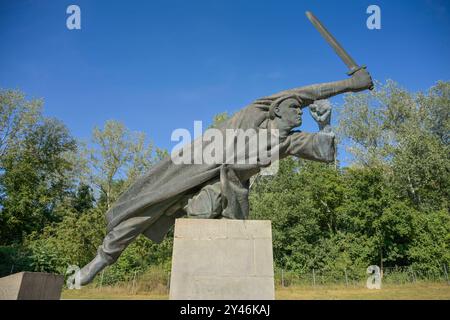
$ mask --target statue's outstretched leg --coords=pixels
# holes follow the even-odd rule
[[[134,217],[126,220],[119,224],[108,233],[104,239],[102,244],[98,249],[97,254],[94,259],[80,270],[78,275],[80,280],[80,285],[85,285],[91,282],[99,272],[103,270],[107,266],[113,264],[118,259],[120,255],[131,242],[154,222],[155,217],[142,216],[140,217]]]
[[[138,235],[142,233],[151,225],[155,222],[155,216],[137,216],[126,220],[122,222],[115,227],[106,235],[102,244],[98,249],[96,257],[79,271],[80,284],[85,285],[91,282],[99,272],[101,272],[105,267],[114,263],[130,243],[135,240]],[[209,219],[219,217],[222,211],[221,203],[220,182],[216,181],[206,186],[197,194],[186,200],[187,204],[181,205],[186,213],[191,217]]]
[[[107,266],[111,264],[101,254],[97,254],[94,259],[80,270],[80,285],[84,286],[85,285],[91,282],[97,274],[101,271]]]

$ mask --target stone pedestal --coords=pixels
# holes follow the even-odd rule
[[[212,219],[176,219],[175,229],[170,288],[170,299],[187,299],[200,300],[215,299],[270,300],[274,299],[274,281],[271,221]]]
[[[57,275],[44,273],[30,272],[20,272],[9,276],[0,278],[0,300],[59,300],[60,298],[62,288],[64,281],[64,277],[61,275]]]

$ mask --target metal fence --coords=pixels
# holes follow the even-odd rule
[[[136,294],[139,292],[151,292],[161,294],[168,294],[170,287],[170,272],[164,270],[160,270],[156,268],[152,268],[152,269],[141,272],[136,271],[131,274],[124,280],[111,283],[112,282],[105,281],[107,277],[105,270],[101,272],[94,281],[93,287],[99,289],[109,288],[116,289],[122,292],[125,292],[129,294]]]
[[[367,280],[370,275],[366,273],[365,269],[355,271],[346,269],[329,271],[313,269],[306,272],[300,273],[279,269],[275,271],[275,284],[283,287],[296,286],[321,286],[338,285],[358,287],[365,286]],[[395,284],[396,285],[421,282],[438,282],[450,284],[447,265],[443,265],[439,268],[431,270],[424,270],[416,269],[411,266],[403,267],[399,266],[393,267],[385,267],[381,272],[382,283],[385,285]]]
[[[348,270],[348,269],[328,271],[312,269],[304,273],[298,273],[281,269],[277,269],[274,274],[276,286],[286,287],[293,286],[305,286],[316,287],[327,286],[366,287],[367,280],[370,275],[366,273],[366,269],[356,270]],[[403,267],[384,267],[381,274],[383,285],[401,285],[417,283],[445,283],[450,285],[448,270],[448,266],[443,265],[439,268],[431,270],[424,270],[416,269],[411,266]],[[119,286],[134,295],[138,292],[151,292],[168,293],[170,288],[170,272],[159,270],[154,270],[151,272],[135,273],[126,281],[112,285]],[[95,287],[102,288],[102,276],[101,274]]]

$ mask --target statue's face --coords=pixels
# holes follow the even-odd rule
[[[275,111],[281,121],[287,128],[292,129],[301,125],[302,123],[302,116],[303,112],[298,101],[295,99],[286,99],[277,107]]]

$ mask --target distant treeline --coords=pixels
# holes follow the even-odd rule
[[[345,167],[337,162],[329,165],[291,158],[280,161],[280,170],[276,176],[257,176],[252,179],[250,197],[251,219],[272,219],[274,256],[277,268],[301,274],[314,269],[329,273],[359,273],[373,263],[383,268],[401,266],[424,272],[437,272],[450,263],[450,145],[450,82],[439,82],[426,92],[411,93],[390,80],[384,84],[378,84],[373,92],[346,95],[344,105],[334,107],[334,115],[338,115],[337,131],[342,149],[346,147],[349,158]],[[0,90],[0,276],[24,270],[64,273],[69,264],[82,266],[92,259],[105,234],[105,212],[132,182],[168,153],[153,146],[143,133],[132,132],[118,121],[107,121],[102,128],[94,128],[91,141],[77,141],[61,121],[43,116],[41,100],[27,100],[22,92],[11,90]],[[103,283],[112,283],[143,272],[157,265],[170,270],[172,239],[171,234],[159,246],[140,236],[122,255],[116,264],[107,269],[102,278]],[[226,113],[215,118],[216,123],[226,119]]]

